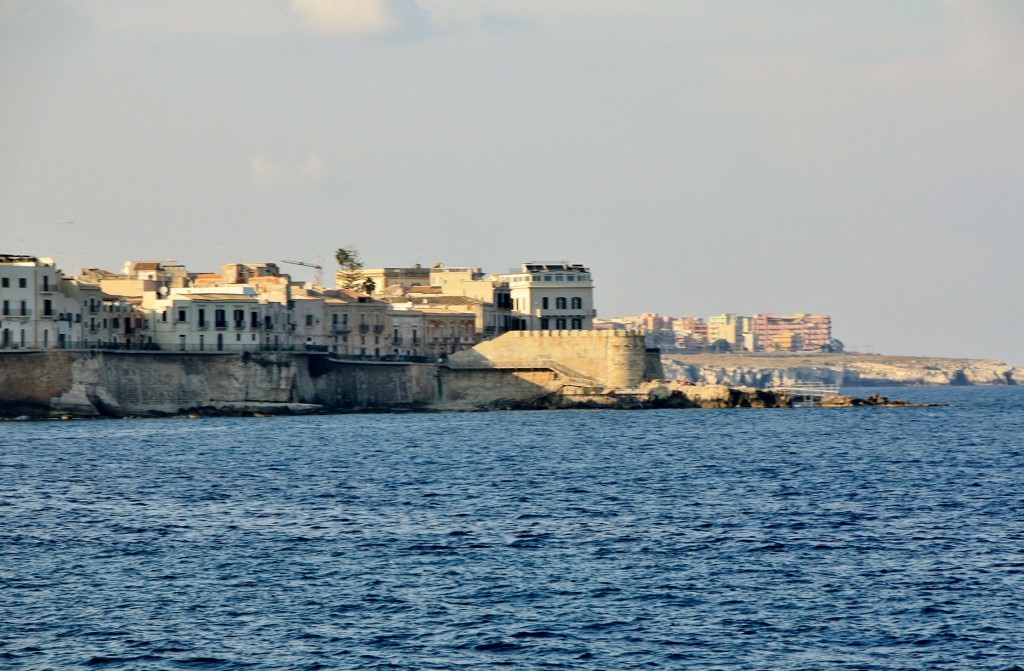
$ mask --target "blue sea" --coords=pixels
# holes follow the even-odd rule
[[[0,668],[7,670],[521,669],[1024,670],[1024,388],[883,388],[883,395],[949,407],[378,414],[293,417],[0,422]]]

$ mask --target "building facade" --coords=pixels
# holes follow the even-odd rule
[[[522,264],[521,271],[497,276],[497,280],[508,287],[514,321],[513,330],[545,331],[550,330],[592,330],[595,313],[593,295],[593,283],[589,269],[582,265],[565,262],[536,262]]]

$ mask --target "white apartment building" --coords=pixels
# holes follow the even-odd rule
[[[564,262],[533,262],[523,264],[519,272],[496,276],[496,280],[509,286],[512,311],[518,328],[524,330],[591,330],[596,313],[593,302],[593,283],[589,269],[580,264]]]
[[[148,292],[143,296],[142,309],[146,314],[146,325],[151,342],[160,349],[174,351],[227,351],[286,348],[291,344],[291,327],[287,306],[276,302],[260,300],[253,287],[241,285],[211,287],[173,288],[162,294]]]
[[[23,255],[1,254],[0,259],[0,348],[60,348],[90,343],[110,342],[110,332],[102,327],[102,317],[96,320],[103,310],[103,298],[99,287],[80,283],[64,277],[52,259]]]

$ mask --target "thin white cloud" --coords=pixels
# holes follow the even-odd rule
[[[328,175],[328,167],[325,161],[316,154],[310,154],[300,162],[292,166],[283,166],[265,155],[261,154],[251,158],[249,165],[249,175],[253,182],[262,188],[271,188],[288,185],[297,186],[306,186],[320,182]]]
[[[260,155],[252,158],[250,162],[249,172],[252,179],[260,186],[266,188],[274,186],[280,182],[281,178],[281,171],[270,159],[265,156]]]
[[[356,35],[365,35],[369,36],[385,34],[397,30],[400,24],[384,0],[291,0],[290,8],[301,20],[304,26],[316,32],[327,34]]]

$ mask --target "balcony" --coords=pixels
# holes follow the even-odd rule
[[[40,285],[38,289],[38,294],[51,294],[56,293],[57,289],[56,285]]]
[[[234,324],[234,328],[237,330],[244,330],[246,327],[246,322],[243,320],[236,320]]]
[[[336,324],[332,326],[332,332],[336,334],[346,334],[351,331],[351,327],[346,324]]]
[[[371,327],[367,324],[360,324],[359,327],[359,333],[361,334],[365,334],[369,333]]]
[[[383,325],[373,325],[373,331],[375,334],[379,334],[383,333],[384,327]]]
[[[215,328],[218,329],[226,329],[228,324],[229,323],[225,320],[216,320],[215,323]]]

